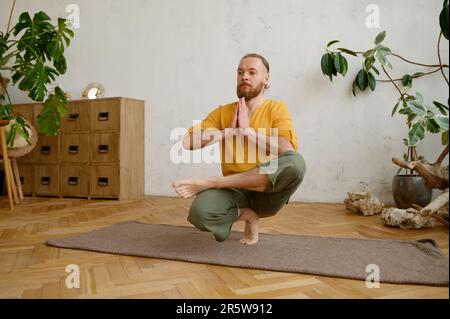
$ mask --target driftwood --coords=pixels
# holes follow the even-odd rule
[[[382,216],[382,222],[386,222],[386,224],[393,223],[393,226],[406,227],[415,228],[420,228],[428,224],[430,217],[444,224],[448,227],[448,222],[438,214],[439,210],[443,208],[448,211],[449,193],[449,169],[448,164],[445,168],[441,166],[442,162],[449,152],[449,147],[448,144],[433,164],[428,163],[422,156],[417,159],[419,160],[408,162],[393,157],[392,161],[399,166],[416,171],[425,181],[426,188],[435,189],[439,189],[443,191],[439,196],[435,198],[432,202],[425,207],[422,208],[417,206],[403,211],[403,215],[398,212],[398,210],[390,209],[383,211]],[[404,216],[404,223],[398,220],[399,216]],[[392,214],[392,218],[389,218],[389,214]]]
[[[348,197],[344,201],[346,208],[356,213],[361,213],[365,216],[368,216],[376,214],[381,213],[384,206],[383,203],[369,192],[362,193],[348,193]]]

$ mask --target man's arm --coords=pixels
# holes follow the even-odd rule
[[[279,155],[285,152],[290,150],[294,150],[294,147],[291,142],[288,138],[282,137],[275,135],[270,135],[268,136],[264,134],[256,132],[255,130],[249,128],[245,130],[241,131],[244,135],[248,137],[249,142],[257,144],[258,149],[265,151],[266,155],[275,154]]]
[[[236,129],[228,128],[224,130],[215,129],[211,129],[205,130],[195,129],[183,138],[182,144],[184,149],[190,150],[194,150],[202,148],[206,146],[211,145],[222,140],[227,137],[232,136],[236,133]]]

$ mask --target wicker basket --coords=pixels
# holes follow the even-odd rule
[[[38,134],[36,129],[35,128],[29,121],[24,118],[23,118],[26,123],[30,126],[31,131],[30,144],[27,143],[26,146],[18,148],[8,148],[8,156],[11,158],[15,158],[24,156],[31,152],[36,146],[38,138]]]

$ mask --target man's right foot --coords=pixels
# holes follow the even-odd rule
[[[248,208],[239,208],[240,213],[239,220],[245,220],[244,236],[240,239],[240,243],[244,245],[252,245],[257,243],[259,239],[258,232],[259,216],[252,210]]]

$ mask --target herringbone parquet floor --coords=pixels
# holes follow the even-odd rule
[[[49,247],[44,244],[49,237],[65,236],[82,233],[123,221],[136,220],[144,222],[192,226],[185,220],[192,200],[168,197],[148,197],[138,200],[120,201],[47,198],[27,198],[11,212],[7,208],[7,202],[3,197],[0,201],[0,298],[449,298],[449,288],[407,285],[381,284],[380,288],[368,289],[363,281],[309,275],[236,268],[156,259],[124,256]],[[362,217],[346,211],[342,204],[299,203],[288,203],[277,216],[260,220],[260,232],[364,238],[412,239],[431,238],[437,241],[448,256],[448,229],[443,227],[418,230],[403,230],[380,225],[379,216]],[[66,265],[77,264],[80,270],[80,288],[67,288],[65,283],[67,278]],[[243,231],[243,224],[235,224],[233,230]]]

